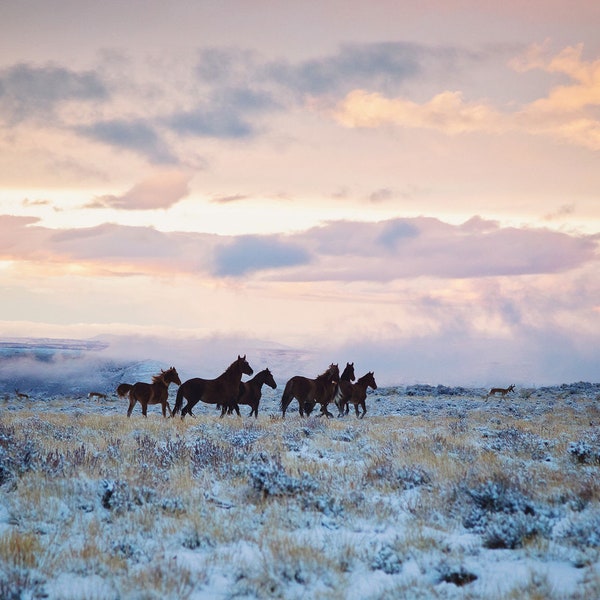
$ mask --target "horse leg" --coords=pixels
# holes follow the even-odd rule
[[[310,416],[314,409],[317,402],[308,400],[303,403],[303,409],[306,414],[307,417]],[[301,411],[301,415],[304,416],[302,412]]]
[[[326,416],[328,418],[333,418],[334,415],[330,412],[328,411],[327,407],[327,403],[321,405],[321,414]]]
[[[127,413],[127,417],[130,417],[132,413],[134,407],[137,402],[137,400],[130,392],[130,398],[129,407]]]
[[[186,405],[181,411],[181,416],[182,420],[184,418],[186,414],[190,414],[192,417],[192,409],[198,401],[198,400],[193,401],[189,399]]]
[[[361,403],[362,411],[363,411],[361,416],[360,417],[361,419],[364,418],[365,415],[367,411],[366,409],[366,405],[365,401],[362,401]]]
[[[280,408],[282,411],[282,418],[284,418],[287,410],[293,398],[293,396],[289,391],[286,385],[286,389],[285,389],[280,402]]]
[[[168,401],[164,401],[162,404],[162,413],[164,418],[166,418],[166,414],[167,408],[169,412],[169,416],[172,417],[172,412],[169,404]]]
[[[148,403],[143,401],[140,401],[140,402],[142,406],[142,415],[145,417],[147,417],[147,411]]]

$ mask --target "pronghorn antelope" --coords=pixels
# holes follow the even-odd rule
[[[515,387],[512,383],[508,388],[491,388],[486,397],[486,399],[497,394],[501,394],[502,397],[504,397],[509,393],[513,391]]]
[[[29,399],[29,395],[28,394],[19,392],[18,389],[15,389],[15,393],[18,399]]]
[[[107,395],[99,392],[90,392],[88,395],[88,399],[95,398],[98,400],[103,399],[107,399]]]

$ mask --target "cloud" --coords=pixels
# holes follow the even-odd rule
[[[369,93],[363,90],[354,90],[348,94],[344,100],[338,104],[333,117],[342,125],[353,128],[374,128],[391,125],[401,127],[433,129],[451,135],[473,132],[499,133],[503,130],[503,117],[489,105],[484,103],[465,103],[460,92],[445,91],[435,96],[427,103],[421,104],[402,98],[387,98],[378,93]]]
[[[99,121],[89,125],[83,125],[73,128],[76,132],[93,140],[123,149],[132,151],[148,159],[153,163],[162,164],[176,163],[177,159],[172,153],[162,138],[157,132],[154,126],[143,119],[114,119],[106,121]]]
[[[537,100],[530,105],[529,110],[569,112],[574,111],[590,106],[598,106],[600,102],[600,59],[587,62],[582,59],[583,43],[573,47],[567,47],[555,56],[549,56],[545,46],[532,45],[524,55],[510,62],[514,69],[520,72],[526,72],[533,69],[540,69],[550,73],[557,73],[565,75],[573,82],[569,85],[561,85],[552,89],[548,97]]]
[[[99,197],[87,206],[91,208],[108,207],[129,210],[142,210],[167,209],[186,197],[189,193],[189,184],[191,177],[188,173],[176,170],[159,170],[133,187],[121,196],[107,195]]]
[[[471,278],[563,272],[594,260],[598,242],[592,236],[578,236],[544,229],[522,228],[503,228],[492,222],[479,219],[471,220],[461,226],[450,225],[434,218],[419,217],[411,219],[394,219],[377,223],[332,222],[294,236],[291,240],[315,250],[315,258],[309,268],[299,268],[286,273],[286,277],[297,280],[387,281],[425,276],[445,279],[458,278]]]
[[[91,71],[77,72],[63,67],[51,65],[40,67],[24,64],[18,64],[0,71],[0,113],[7,122],[14,125],[24,120],[37,117],[44,118],[49,116],[63,103],[74,101],[80,102],[106,100],[109,96],[106,86],[96,73]]]
[[[215,274],[219,276],[241,276],[254,271],[287,267],[307,264],[310,260],[309,252],[298,245],[282,241],[274,237],[248,236],[240,236],[217,250],[215,258]]]
[[[498,134],[513,132],[547,136],[593,150],[600,150],[600,121],[597,117],[596,109],[600,104],[600,59],[593,61],[583,61],[582,56],[583,45],[568,47],[555,56],[547,57],[544,46],[533,46],[525,54],[510,61],[510,66],[522,74],[534,68],[567,76],[573,82],[568,85],[559,85],[550,89],[547,96],[533,101],[512,112],[504,111],[491,105],[489,101],[465,101],[463,92],[447,90],[440,92],[427,101],[419,103],[402,96],[390,97],[376,91],[369,91],[363,86],[352,90],[340,101],[332,112],[332,117],[342,126],[350,128],[370,128],[393,127],[430,129],[449,135],[472,133]]]
[[[597,238],[542,229],[501,227],[496,223],[477,218],[457,226],[432,218],[395,219],[374,223],[338,221],[287,236],[222,236],[196,233],[162,232],[149,227],[131,227],[109,224],[89,228],[54,230],[38,226],[35,219],[5,216],[0,218],[0,258],[27,261],[44,261],[69,268],[75,263],[90,269],[119,273],[143,273],[147,274],[184,273],[215,278],[257,278],[266,281],[297,281],[390,282],[425,277],[446,280],[563,273],[597,261]]]
[[[399,83],[418,74],[421,70],[420,60],[429,52],[425,47],[408,43],[389,43],[359,44],[349,44],[342,46],[337,54],[304,61],[295,64],[282,61],[275,61],[265,64],[262,71],[265,78],[274,81],[297,93],[316,95],[326,94],[350,87],[358,82]]]

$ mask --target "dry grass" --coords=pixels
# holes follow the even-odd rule
[[[64,412],[60,400],[42,416],[29,409],[3,412],[0,418],[0,449],[3,460],[0,501],[8,512],[0,544],[0,591],[38,592],[59,572],[110,578],[115,597],[188,598],[211,585],[211,573],[220,572],[229,578],[231,596],[298,597],[346,598],[351,592],[354,572],[383,572],[389,579],[372,597],[400,597],[419,591],[426,597],[446,597],[438,588],[437,570],[451,556],[457,561],[479,557],[493,541],[531,557],[581,555],[582,597],[600,590],[596,569],[600,544],[586,539],[586,525],[600,523],[600,487],[595,464],[578,464],[569,453],[569,444],[592,436],[590,421],[599,417],[592,403],[588,409],[559,402],[544,412],[537,403],[531,403],[532,415],[523,409],[529,400],[521,397],[519,411],[495,412],[491,404],[471,407],[462,416],[399,416],[335,419],[246,419],[209,417],[165,420],[154,414],[147,418]],[[559,597],[547,579],[532,572],[531,580],[487,597]],[[582,526],[559,536],[550,526],[560,512]],[[450,539],[458,531],[477,537],[481,543],[452,551]],[[415,580],[407,566],[412,561],[424,577]],[[460,598],[479,597],[470,593],[468,583]],[[460,580],[462,564],[453,566]]]

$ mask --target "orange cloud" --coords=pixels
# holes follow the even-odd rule
[[[336,109],[335,118],[342,124],[348,127],[378,127],[388,125],[406,127],[436,129],[450,135],[478,131],[497,132],[502,130],[502,115],[485,103],[468,103],[464,101],[460,92],[445,91],[435,96],[427,103],[420,104],[401,98],[388,99],[378,93],[369,93],[363,90],[356,90],[349,93]]]
[[[560,73],[572,79],[570,84],[557,86],[551,89],[546,97],[540,98],[513,112],[503,112],[486,102],[465,102],[461,91],[444,91],[422,104],[403,98],[387,98],[378,93],[373,93],[360,89],[350,92],[335,108],[333,116],[343,126],[351,128],[376,128],[389,126],[431,129],[450,135],[478,132],[488,133],[517,132],[551,137],[593,150],[600,150],[600,122],[591,110],[600,105],[600,60],[586,61],[582,59],[583,46],[568,47],[555,56],[546,56],[545,46],[534,45],[523,55],[512,60],[510,65],[514,70],[524,73],[533,69],[541,69],[551,73]]]

